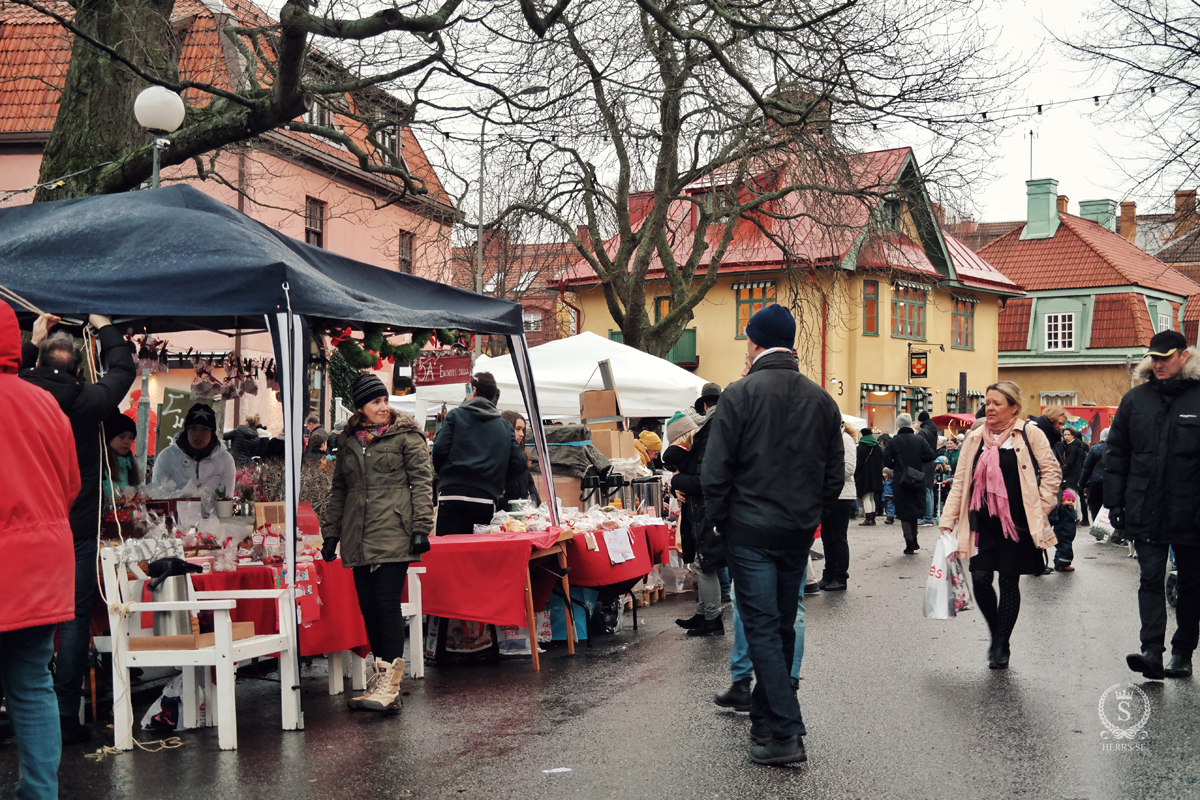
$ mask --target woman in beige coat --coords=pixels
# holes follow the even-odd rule
[[[1009,642],[1020,608],[1019,576],[1023,574],[1042,574],[1044,561],[1041,551],[1057,543],[1047,516],[1057,503],[1056,494],[1062,471],[1043,432],[1035,425],[1019,420],[1021,390],[1014,382],[1004,381],[989,386],[985,395],[986,421],[965,438],[940,525],[944,533],[957,529],[957,557],[969,560],[976,600],[990,630],[989,666],[993,669],[1007,669],[1010,653]],[[999,599],[993,588],[993,573],[999,573]]]

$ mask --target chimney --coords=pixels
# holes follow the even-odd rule
[[[576,235],[586,246],[590,240],[589,225],[576,225]]]
[[[1027,180],[1027,222],[1020,236],[1020,240],[1045,239],[1053,237],[1058,228],[1059,222],[1056,200],[1058,182],[1054,179]]]
[[[1137,210],[1136,202],[1130,201],[1124,201],[1120,203],[1120,218],[1118,227],[1118,231],[1122,237],[1131,243],[1136,244],[1137,225],[1136,208]]]
[[[943,205],[938,203],[932,203],[933,214],[939,228],[945,228],[945,210]]]
[[[1060,214],[1068,213],[1068,208],[1069,198],[1064,195],[1057,195],[1057,212]]]
[[[1175,236],[1179,237],[1188,234],[1195,228],[1197,220],[1196,213],[1197,190],[1176,190],[1175,195]]]
[[[1116,224],[1117,202],[1113,200],[1080,201],[1080,212],[1079,216],[1097,223],[1108,230],[1115,232]]]

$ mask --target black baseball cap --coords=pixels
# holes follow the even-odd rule
[[[1166,330],[1155,334],[1151,339],[1147,356],[1169,357],[1177,351],[1187,349],[1187,340],[1181,333],[1171,330]]]

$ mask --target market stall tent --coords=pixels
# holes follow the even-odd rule
[[[532,373],[536,381],[540,412],[544,416],[577,416],[580,410],[579,396],[582,391],[603,388],[597,363],[607,359],[611,366],[622,414],[628,417],[671,417],[676,411],[692,408],[706,380],[665,360],[590,332],[586,332],[531,348],[528,352]],[[533,413],[523,404],[513,357],[506,355],[492,358],[480,357],[474,370],[490,372],[495,376],[501,395],[499,409]],[[461,403],[465,388],[459,384],[418,387],[417,396],[431,403]]]
[[[477,332],[507,335],[518,366],[521,389],[536,421],[538,405],[528,368],[519,304],[478,295],[414,276],[384,270],[296,241],[183,184],[166,188],[29,205],[0,210],[0,288],[27,321],[34,309],[81,321],[94,312],[110,315],[118,325],[151,331],[265,329],[272,333],[284,412],[286,475],[285,500],[289,575],[295,575],[295,538],[303,419],[306,412],[304,363],[309,351],[308,324],[374,323],[406,328],[460,328]],[[539,424],[529,426],[541,456],[549,461]],[[546,490],[553,510],[552,485]],[[299,681],[299,674],[282,678]]]

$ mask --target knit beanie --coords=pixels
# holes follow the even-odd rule
[[[691,431],[696,430],[698,426],[694,419],[690,416],[682,412],[676,412],[667,423],[665,429],[666,440],[670,443],[674,443]]]
[[[639,440],[647,450],[662,451],[662,441],[659,436],[651,431],[644,431],[639,435]]]
[[[794,349],[796,327],[794,317],[786,307],[774,303],[764,307],[751,317],[746,327],[746,334],[754,344],[765,349],[778,348]]]
[[[201,403],[196,403],[189,410],[186,415],[183,426],[185,430],[194,425],[207,427],[215,433],[216,431],[216,417],[214,411],[208,406]]]
[[[907,413],[902,413],[896,417],[896,423],[898,428],[912,427],[913,421],[911,415]]]
[[[134,420],[119,411],[115,411],[107,417],[103,423],[105,440],[110,441],[120,435],[126,433],[132,433],[136,435],[136,424]]]
[[[376,375],[369,373],[360,373],[353,381],[350,388],[353,403],[356,410],[361,409],[373,400],[382,397],[388,397],[389,393],[382,381]]]

